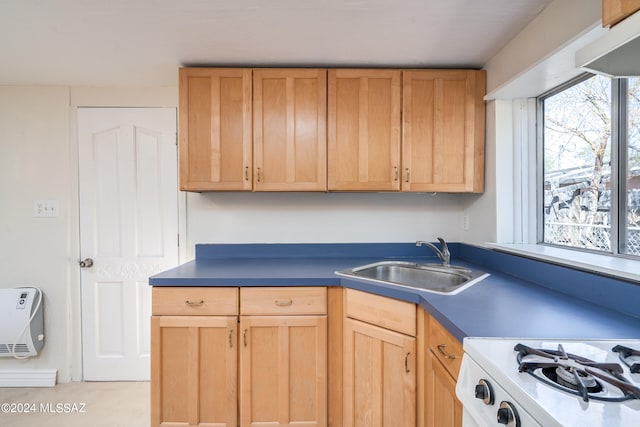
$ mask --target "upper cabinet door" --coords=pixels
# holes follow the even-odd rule
[[[485,110],[483,98],[485,91],[486,72],[469,70],[417,70],[403,72],[403,133],[402,190],[420,192],[482,192],[484,188],[484,130]]]
[[[326,69],[257,69],[253,71],[254,97],[254,190],[259,191],[326,191]]]
[[[328,184],[329,190],[345,191],[396,191],[400,189],[400,146],[401,70],[383,70],[337,69],[329,70],[328,89]]]
[[[252,130],[252,92],[251,69],[183,68],[179,70],[179,124],[180,186],[183,191],[241,191],[252,190],[252,148],[251,144]]]
[[[640,9],[640,0],[603,0],[602,7],[602,23],[603,27],[610,27],[620,22]]]

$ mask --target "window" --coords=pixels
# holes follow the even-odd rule
[[[627,196],[622,198],[621,208],[622,214],[622,229],[620,247],[620,252],[628,254],[640,255],[640,77],[626,79],[623,85],[624,102],[622,107],[626,107],[626,111],[622,110],[622,125],[620,131],[626,139],[622,146],[626,146],[621,164],[622,180],[621,193]]]
[[[545,243],[626,255],[640,256],[640,78],[612,79],[601,76],[586,75],[540,97],[538,105],[541,109],[542,166],[543,174],[541,241]]]

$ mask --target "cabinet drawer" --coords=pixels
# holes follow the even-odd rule
[[[463,348],[461,343],[454,337],[438,322],[434,318],[430,318],[429,326],[430,348],[433,353],[452,376],[453,378],[457,380],[463,354]]]
[[[292,315],[323,314],[327,314],[327,292],[325,287],[262,287],[258,288],[240,288],[240,315]]]
[[[238,288],[200,287],[154,287],[152,290],[152,315],[238,315]]]
[[[416,308],[415,304],[410,303],[372,294],[351,289],[345,289],[345,310],[346,316],[411,336],[416,336]]]

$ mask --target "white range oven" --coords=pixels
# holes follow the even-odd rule
[[[465,338],[463,342],[464,354],[456,389],[456,393],[463,406],[463,427],[488,427],[492,426],[527,427],[535,426],[548,427],[623,427],[640,426],[640,340],[539,339]]]

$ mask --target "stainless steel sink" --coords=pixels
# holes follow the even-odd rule
[[[486,273],[455,266],[445,266],[438,264],[423,264],[399,261],[384,261],[340,271],[335,273],[342,276],[368,280],[418,289],[436,293],[451,295],[458,293],[488,276]]]

